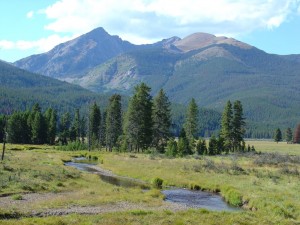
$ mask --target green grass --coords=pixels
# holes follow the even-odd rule
[[[111,153],[95,151],[65,152],[53,150],[50,146],[25,146],[8,145],[8,149],[4,162],[0,162],[0,195],[6,194],[21,195],[25,192],[46,192],[69,193],[43,202],[27,205],[27,209],[43,210],[49,208],[67,207],[71,205],[84,206],[94,206],[124,201],[136,203],[144,203],[150,206],[160,206],[163,202],[163,196],[155,189],[145,192],[138,188],[126,188],[118,187],[102,182],[96,175],[80,172],[75,169],[63,166],[63,161],[69,160],[74,156],[84,155],[98,158],[99,166],[111,170],[116,174],[141,179],[151,184],[155,178],[163,179],[163,186],[172,185],[189,188],[220,192],[224,199],[234,205],[243,205],[247,209],[239,212],[213,212],[201,209],[178,212],[163,211],[133,210],[125,212],[106,213],[98,215],[71,215],[58,217],[36,218],[26,218],[18,220],[18,224],[159,224],[220,224],[220,220],[224,224],[297,224],[300,219],[300,159],[297,150],[300,146],[263,141],[250,141],[249,145],[254,145],[261,154],[229,155],[206,157],[191,157],[171,159],[160,155],[155,155],[120,153]],[[22,209],[16,209],[6,205],[5,209],[0,207],[0,215],[22,213]],[[0,224],[15,224],[16,220],[0,221]]]
[[[266,141],[262,141],[258,140],[256,141],[247,141],[251,146],[254,145],[256,149],[256,151],[267,152],[274,152],[282,154],[299,155],[300,155],[300,145],[298,144],[287,144],[286,142],[282,142],[276,143],[276,142],[272,140]]]

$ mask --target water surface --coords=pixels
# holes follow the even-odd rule
[[[174,188],[172,189],[162,190],[162,192],[165,196],[165,200],[169,202],[175,202],[173,203],[183,204],[191,208],[204,208],[209,210],[220,211],[236,211],[241,209],[229,205],[225,202],[221,196],[213,193],[201,191],[194,191],[186,189],[180,189]],[[77,168],[79,170],[88,172],[98,174],[101,180],[108,183],[119,186],[128,187],[139,187],[145,189],[149,189],[150,185],[143,181],[128,177],[118,176],[114,174],[110,171],[97,167],[92,163],[86,163],[86,158],[75,158],[75,162],[66,162],[65,165]],[[80,164],[80,161],[85,162]]]

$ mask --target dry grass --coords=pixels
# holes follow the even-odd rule
[[[162,204],[162,196],[152,191],[144,192],[140,189],[118,187],[102,182],[96,175],[79,172],[75,169],[63,166],[63,160],[67,160],[76,155],[90,155],[97,156],[101,167],[112,170],[116,174],[140,179],[150,183],[155,178],[162,178],[165,185],[174,185],[180,187],[199,187],[206,190],[215,191],[220,191],[226,200],[234,204],[243,204],[254,212],[248,210],[234,213],[210,212],[203,210],[190,210],[174,214],[168,211],[143,211],[106,213],[99,215],[88,216],[72,215],[60,217],[40,218],[31,218],[18,220],[18,224],[152,224],[220,224],[220,220],[224,224],[297,224],[300,219],[300,178],[299,174],[300,166],[298,160],[287,160],[278,153],[290,155],[285,157],[298,157],[300,146],[263,141],[250,141],[246,144],[254,145],[261,154],[254,154],[205,157],[194,157],[171,159],[156,155],[137,154],[117,153],[95,152],[62,152],[54,150],[48,146],[8,146],[5,162],[0,163],[1,182],[14,174],[20,173],[19,181],[12,179],[5,188],[0,189],[0,193],[11,193],[18,194],[24,191],[20,184],[26,182],[38,192],[59,192],[68,194],[29,206],[30,209],[39,209],[63,207],[68,207],[72,205],[83,206],[89,206],[126,201],[146,204],[153,206],[158,206]],[[0,209],[0,212],[16,212],[19,210],[5,207]],[[14,220],[0,221],[0,224],[15,224]],[[43,149],[25,150],[33,147]],[[45,186],[45,189],[35,188]]]

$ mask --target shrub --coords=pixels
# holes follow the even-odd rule
[[[200,185],[192,183],[190,185],[190,189],[193,190],[201,190],[201,189]]]
[[[87,144],[83,143],[79,142],[81,141],[77,141],[75,142],[70,142],[66,145],[58,146],[57,149],[63,151],[74,151],[87,150],[88,148]]]
[[[23,200],[22,195],[18,194],[14,195],[12,197],[13,200],[22,200],[22,198]]]
[[[156,188],[157,188],[161,189],[163,184],[163,179],[156,177],[158,178],[154,178],[152,182],[153,186]]]
[[[224,196],[227,202],[232,205],[235,206],[241,206],[242,204],[242,197],[240,193],[235,189],[231,187],[229,187],[225,190],[224,195]]]

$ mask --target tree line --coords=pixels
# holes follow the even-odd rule
[[[243,113],[243,107],[241,101],[236,101],[232,104],[229,100],[225,106],[221,117],[219,134],[216,137],[213,133],[209,140],[199,137],[199,120],[204,119],[199,117],[199,108],[194,99],[189,102],[178,137],[176,137],[171,133],[172,127],[172,119],[171,104],[163,89],[156,96],[152,97],[150,93],[152,89],[144,83],[142,83],[136,87],[133,95],[129,101],[127,110],[122,110],[121,96],[117,94],[110,96],[108,106],[101,112],[100,106],[95,102],[89,107],[88,115],[81,115],[80,109],[76,109],[73,113],[66,112],[59,116],[56,110],[50,107],[43,112],[39,104],[35,104],[30,110],[22,111],[17,111],[8,116],[0,115],[0,141],[2,142],[6,135],[6,141],[13,143],[32,144],[67,145],[74,142],[81,143],[80,148],[100,148],[104,147],[109,151],[133,151],[138,152],[153,149],[159,152],[172,156],[182,156],[196,153],[200,155],[213,155],[232,152],[242,152],[255,151],[254,147],[246,146],[244,139],[246,131],[246,125]],[[295,130],[294,136],[290,127],[285,131],[285,138],[288,143],[300,143],[300,123]],[[277,142],[282,141],[283,137],[281,130],[279,128],[275,130],[274,139]]]
[[[49,108],[43,113],[40,106],[36,104],[29,110],[15,112],[8,117],[7,124],[8,141],[12,143],[37,144],[54,144],[67,145],[73,142],[78,142],[86,145],[89,149],[105,147],[109,151],[134,151],[138,152],[153,149],[161,153],[165,153],[172,156],[182,156],[197,153],[201,155],[212,155],[237,151],[252,151],[255,149],[245,145],[244,139],[245,129],[245,119],[243,116],[243,108],[240,101],[236,101],[232,104],[229,100],[224,109],[220,126],[220,133],[217,137],[212,135],[209,141],[199,138],[199,109],[194,98],[189,102],[184,121],[179,136],[175,138],[170,132],[172,125],[171,108],[171,104],[164,90],[160,90],[158,94],[153,98],[150,93],[151,89],[144,82],[135,87],[134,93],[130,100],[126,111],[122,112],[121,96],[117,94],[111,95],[107,108],[101,112],[100,106],[94,103],[90,106],[88,116],[81,116],[78,108],[72,115],[68,112],[58,116],[55,109]],[[0,123],[1,129],[0,136],[3,140],[4,121],[4,116],[0,116]]]
[[[285,130],[284,138],[282,132],[280,128],[277,128],[274,133],[274,141],[278,143],[279,142],[283,141],[283,137],[287,143],[300,143],[300,125],[299,123],[295,129],[294,134],[294,136],[292,130],[290,127]]]

